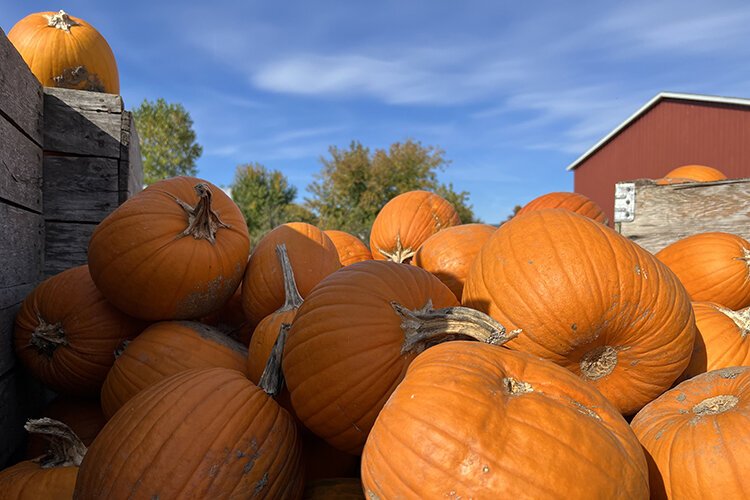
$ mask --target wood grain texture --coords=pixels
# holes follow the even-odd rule
[[[118,160],[109,158],[54,156],[45,156],[43,166],[44,181],[43,188],[45,220],[98,223],[119,206],[119,185]]]
[[[618,223],[618,231],[643,247],[653,253],[678,240],[687,236],[704,232],[718,231],[736,234],[750,241],[750,179],[734,179],[703,183],[690,183],[667,185],[658,185],[651,179],[640,179],[635,182],[635,216],[633,221]]]
[[[44,88],[44,112],[43,145],[45,152],[104,157],[120,159],[122,101],[118,96],[76,90]]]
[[[27,284],[18,286],[6,288],[0,288],[0,375],[4,374],[12,368],[15,363],[15,358],[13,348],[13,334],[15,317],[22,302],[26,297],[34,288],[37,284]]]
[[[43,274],[45,279],[69,268],[87,263],[87,251],[90,238],[97,224],[93,223],[86,223],[47,221],[45,225],[45,257]]]
[[[41,185],[41,174],[42,152],[41,147],[25,135],[4,117],[0,114],[0,198],[29,209],[36,212],[41,212],[42,208]]]
[[[42,215],[0,202],[0,289],[36,282],[41,279],[40,271],[42,267],[44,243],[44,228]]]
[[[119,202],[122,203],[143,189],[143,167],[139,144],[139,139],[134,119],[132,113],[125,111],[122,116],[121,154],[119,167],[120,173],[119,183],[120,197]]]
[[[19,54],[7,38],[4,32],[0,28],[0,113],[3,114],[38,145],[42,145],[42,89],[41,85],[31,72]]]

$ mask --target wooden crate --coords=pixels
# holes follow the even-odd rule
[[[653,253],[678,240],[697,233],[716,231],[734,233],[750,241],[750,179],[734,179],[711,182],[695,182],[667,185],[657,185],[654,180],[640,179],[616,184],[615,205],[615,228],[621,233]]]

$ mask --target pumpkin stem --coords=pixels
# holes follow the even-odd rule
[[[378,247],[378,251],[389,260],[399,263],[403,263],[414,256],[417,251],[410,248],[403,248],[400,237],[400,233],[396,235],[396,243],[395,250],[391,252],[385,250]]]
[[[417,354],[432,346],[445,341],[472,339],[495,345],[501,345],[517,336],[522,330],[514,330],[508,333],[505,327],[489,316],[479,311],[469,308],[460,306],[438,309],[432,309],[432,303],[430,299],[422,308],[413,311],[394,301],[389,302],[401,321],[401,325],[405,338],[401,351],[402,354],[409,353]]]
[[[33,346],[41,353],[51,358],[55,350],[60,346],[68,346],[68,341],[61,323],[59,322],[53,324],[47,323],[38,312],[37,317],[38,325],[32,333],[29,341],[29,345]]]
[[[738,404],[739,398],[733,395],[721,395],[709,398],[708,398],[695,405],[692,410],[698,417],[720,414],[730,410]]]
[[[86,447],[76,434],[65,424],[59,421],[44,417],[39,419],[31,419],[27,421],[24,427],[28,432],[42,435],[49,443],[49,448],[46,454],[33,460],[40,464],[41,468],[47,468],[73,466],[80,466],[83,459],[87,451]]]
[[[76,26],[80,26],[80,24],[72,19],[70,17],[67,13],[61,10],[56,14],[48,15],[44,15],[48,22],[48,27],[51,27],[62,30],[69,33],[71,27]]]
[[[750,332],[750,307],[749,307],[736,311],[720,306],[715,308],[730,318],[736,324],[740,331],[740,337],[743,339],[747,337]]]
[[[192,236],[196,239],[207,239],[212,245],[215,244],[215,235],[220,228],[228,228],[231,226],[221,221],[218,214],[211,207],[211,203],[212,193],[207,184],[200,183],[193,186],[199,197],[198,203],[193,207],[179,199],[175,197],[175,201],[181,206],[188,216],[188,226],[180,236]]]
[[[283,274],[285,295],[285,304],[276,312],[283,312],[296,310],[302,305],[303,299],[298,290],[292,267],[285,244],[281,243],[276,245],[275,251],[279,259]]]
[[[269,396],[273,397],[279,394],[283,388],[284,384],[284,376],[281,368],[283,352],[287,337],[288,332],[291,326],[289,323],[282,323],[277,337],[266,365],[259,381],[258,386],[266,392]]]

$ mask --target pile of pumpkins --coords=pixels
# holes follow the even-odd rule
[[[350,234],[301,223],[282,224],[257,242],[251,255],[247,227],[238,208],[224,192],[202,179],[178,177],[155,183],[126,202],[99,224],[90,240],[88,265],[71,269],[42,282],[24,302],[15,322],[16,354],[33,375],[62,395],[42,418],[29,421],[26,428],[51,439],[50,451],[34,462],[24,461],[0,473],[0,486],[9,498],[306,498],[680,498],[742,498],[750,461],[750,269],[750,244],[734,234],[707,233],[683,239],[653,255],[605,225],[602,210],[582,194],[553,193],[540,197],[503,225],[461,224],[453,206],[432,192],[414,191],[399,195],[383,207],[372,226],[369,246]],[[31,438],[28,453],[39,453],[41,443]]]

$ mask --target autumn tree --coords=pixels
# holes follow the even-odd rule
[[[387,150],[379,149],[373,151],[354,140],[346,150],[333,146],[329,148],[329,158],[321,158],[322,169],[316,176],[316,180],[308,186],[309,197],[304,203],[318,218],[320,227],[324,229],[339,229],[353,233],[367,242],[371,225],[380,209],[393,197],[407,191],[421,189],[435,192],[454,204],[463,222],[468,223],[476,221],[468,199],[468,192],[456,192],[451,184],[446,185],[438,182],[437,172],[444,169],[448,164],[444,157],[444,150],[431,146],[424,146],[419,142],[408,140],[402,143],[394,143]]]
[[[144,184],[151,184],[165,178],[182,175],[196,175],[196,161],[202,153],[202,147],[196,143],[196,135],[192,128],[193,122],[189,114],[181,104],[175,103],[167,103],[162,97],[153,102],[145,100],[133,111],[140,142],[140,147],[143,158]]]
[[[252,243],[256,243],[267,232],[279,225],[288,222],[305,222],[312,223],[316,222],[314,215],[304,207],[293,202],[297,193],[297,189],[289,183],[287,179],[280,171],[270,170],[258,163],[251,163],[238,166],[231,187],[231,196],[242,212],[247,223]]]

